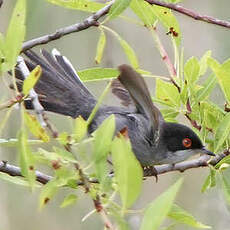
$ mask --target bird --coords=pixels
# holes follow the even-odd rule
[[[114,94],[128,103],[132,103],[132,107],[101,105],[88,128],[88,135],[92,134],[100,125],[105,119],[114,113],[116,126],[115,131],[116,135],[125,128],[128,133],[133,151],[141,166],[148,167],[164,164],[175,164],[186,160],[190,157],[197,154],[204,154],[214,156],[216,155],[204,147],[202,142],[195,132],[190,128],[182,124],[165,121],[160,111],[152,101],[149,91],[143,77],[130,66],[126,64],[118,66],[119,74],[116,80],[119,87],[113,89]],[[87,120],[90,115],[97,102],[97,100],[80,79],[78,75],[70,61],[58,51],[55,48],[51,53],[43,49],[40,56],[30,49],[24,53],[27,57],[25,61],[30,71],[34,69],[39,64],[42,69],[42,73],[37,83],[34,88],[40,99],[41,104],[45,110],[74,118],[80,116]],[[22,83],[24,79],[23,75],[20,69],[16,68],[15,72],[19,87],[22,87]],[[33,105],[30,100],[25,100],[25,105],[27,109],[33,109]]]

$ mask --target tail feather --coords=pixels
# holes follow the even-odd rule
[[[62,56],[55,50],[52,55],[43,49],[42,54],[44,58],[42,58],[32,51],[28,51],[25,53],[29,60],[26,60],[26,63],[30,71],[38,65],[40,65],[42,69],[42,74],[38,82],[35,87],[35,91],[39,94],[40,101],[43,106],[45,110],[65,115],[70,116],[74,118],[80,115],[84,118],[87,119],[96,103],[96,101],[94,97],[84,85],[68,60],[68,59]],[[16,68],[16,76],[19,80],[19,89],[22,82],[23,78],[22,74],[18,68]],[[32,108],[31,102],[27,100],[25,102],[28,109]]]

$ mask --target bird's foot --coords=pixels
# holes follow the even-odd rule
[[[144,177],[153,176],[156,178],[156,182],[158,182],[158,173],[155,167],[153,166],[145,166],[143,167]]]

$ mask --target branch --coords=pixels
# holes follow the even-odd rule
[[[34,89],[32,88],[29,93],[30,98],[33,105],[34,110],[36,113],[40,122],[41,126],[44,127],[46,126],[46,124],[43,118],[43,114],[45,110],[44,109],[40,103],[38,97],[38,96]],[[18,68],[19,68],[25,80],[30,74],[30,72],[25,63],[23,58],[20,56],[18,56],[17,61]]]
[[[42,36],[28,41],[23,43],[22,50],[21,52],[23,52],[34,47],[38,45],[45,44],[49,43],[51,41],[56,40],[64,36],[72,33],[81,31],[86,29],[92,26],[98,26],[98,22],[97,22],[100,18],[108,13],[111,6],[112,6],[113,2],[112,0],[112,2],[101,9],[94,14],[84,20],[83,22],[74,24],[57,30],[54,33]]]
[[[185,15],[190,17],[196,20],[198,20],[212,24],[213,24],[224,27],[229,28],[230,28],[230,22],[223,20],[218,19],[210,16],[204,15],[202,15],[191,10],[183,7],[179,5],[165,2],[163,2],[155,0],[144,0],[147,2],[152,5],[156,5],[171,9]]]
[[[209,156],[205,155],[201,156],[200,158],[188,161],[185,161],[174,165],[163,165],[155,166],[156,172],[157,170],[158,175],[170,172],[176,171],[183,172],[186,170],[194,168],[204,167],[208,167],[208,165],[210,165],[214,166],[223,159],[230,154],[230,152],[226,152],[213,157],[209,162],[207,161],[211,158]],[[16,176],[23,177],[21,173],[21,169],[19,167],[9,164],[5,161],[1,161],[0,164],[0,172],[1,172],[5,173],[11,176]],[[35,171],[36,176],[36,180],[42,184],[45,184],[49,182],[53,177],[45,174],[39,171]],[[89,179],[88,182],[91,183],[99,183],[97,179]],[[82,186],[85,184],[81,181],[76,181],[77,185]],[[156,176],[154,175],[147,175],[150,176]]]
[[[2,5],[3,4],[3,0],[0,0],[0,9]]]
[[[101,9],[94,14],[85,19],[83,22],[74,24],[63,28],[57,29],[55,33],[45,35],[25,42],[23,44],[21,53],[22,52],[23,52],[34,47],[39,45],[46,44],[54,40],[56,40],[64,36],[72,33],[81,31],[87,29],[92,26],[98,26],[98,20],[109,12],[109,10],[113,3],[113,0],[112,2]],[[214,17],[209,16],[200,14],[176,4],[168,3],[155,0],[144,0],[147,2],[152,5],[156,5],[171,9],[180,13],[186,15],[195,19],[220,26],[227,27],[225,28],[230,28],[230,22],[214,18]],[[2,3],[1,0],[0,0],[0,4]]]

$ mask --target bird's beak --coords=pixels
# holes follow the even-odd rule
[[[203,154],[210,155],[210,156],[214,156],[216,155],[212,152],[208,150],[204,147],[203,147],[200,152]]]

